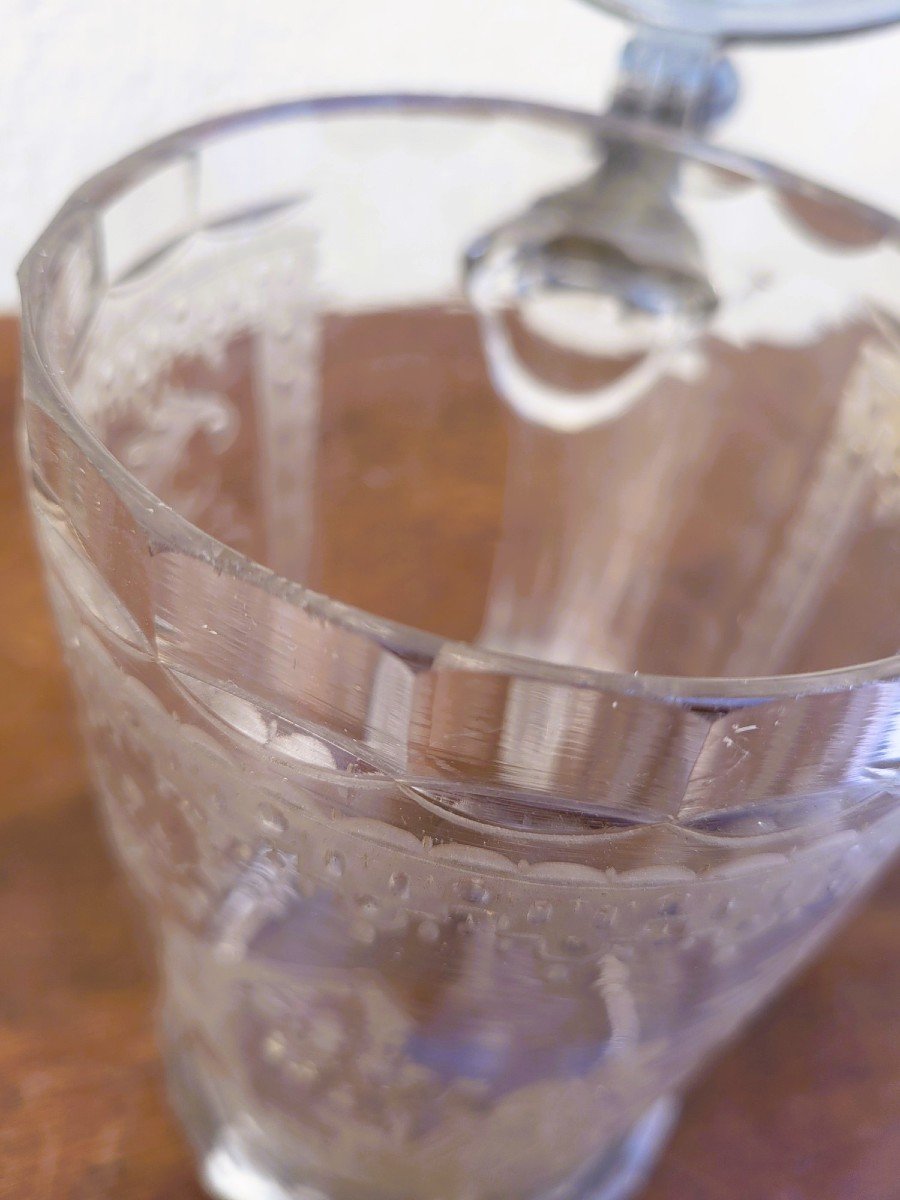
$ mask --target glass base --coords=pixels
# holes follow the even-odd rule
[[[653,1104],[623,1138],[574,1186],[569,1182],[549,1194],[542,1200],[629,1200],[645,1185],[675,1125],[680,1109],[680,1102],[674,1097],[662,1097]]]
[[[214,1107],[185,1069],[186,1063],[169,1061],[170,1088],[174,1105],[198,1151],[200,1176],[204,1187],[217,1200],[329,1200],[319,1188],[302,1183],[286,1183],[254,1154],[243,1131],[217,1121]],[[652,1105],[630,1131],[598,1161],[583,1172],[532,1200],[631,1200],[645,1184],[674,1126],[680,1106],[674,1097],[663,1097]]]

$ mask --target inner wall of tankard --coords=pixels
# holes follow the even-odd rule
[[[861,210],[698,162],[677,162],[668,195],[716,299],[711,313],[693,324],[624,310],[617,296],[541,291],[515,280],[488,315],[474,304],[462,261],[474,242],[544,197],[592,175],[605,152],[585,129],[517,115],[363,113],[285,122],[265,133],[224,132],[189,161],[175,157],[116,201],[100,219],[110,284],[68,370],[81,415],[137,478],[201,529],[276,571],[343,602],[439,635],[575,666],[679,675],[759,675],[820,670],[883,658],[899,649],[900,372],[896,317],[900,274],[897,250]],[[620,397],[586,427],[558,428],[553,406],[603,403]],[[180,221],[190,171],[201,220]]]

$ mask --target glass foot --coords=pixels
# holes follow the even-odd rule
[[[204,1082],[204,1074],[183,1047],[173,1048],[166,1060],[170,1099],[196,1151],[202,1185],[217,1200],[328,1200],[327,1186],[299,1182],[296,1161],[291,1168],[279,1160],[276,1152],[265,1152],[263,1130],[245,1113],[229,1113]],[[680,1105],[676,1097],[668,1096],[658,1099],[617,1143],[598,1159],[547,1191],[523,1195],[520,1200],[633,1200],[645,1184],[675,1124]]]
[[[540,1200],[631,1200],[645,1183],[674,1125],[678,1111],[678,1102],[668,1097],[657,1101],[645,1115],[609,1153],[576,1181],[570,1180],[542,1196]],[[225,1136],[216,1142],[202,1160],[201,1175],[204,1186],[218,1200],[326,1200],[320,1191],[300,1185],[286,1187],[263,1173],[242,1151],[239,1138],[229,1138],[224,1129]]]
[[[624,1137],[588,1172],[583,1176],[575,1188],[569,1182],[542,1200],[631,1200],[646,1183],[675,1125],[681,1106],[675,1097],[663,1097],[654,1103]]]
[[[201,1163],[201,1180],[206,1190],[219,1200],[298,1200],[306,1194],[307,1189],[286,1189],[260,1172],[250,1161],[243,1158],[239,1151],[225,1140],[216,1144]],[[310,1196],[322,1194],[309,1191]]]

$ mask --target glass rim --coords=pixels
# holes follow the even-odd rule
[[[900,21],[900,2],[896,0],[856,0],[855,6],[844,0],[750,0],[721,0],[711,5],[705,0],[680,0],[675,7],[663,0],[587,0],[593,4],[628,22],[646,24],[664,33],[674,32],[725,41],[783,41],[834,38],[886,27]]]
[[[216,564],[217,569],[254,584],[286,601],[415,662],[434,662],[443,651],[452,651],[456,661],[478,671],[616,694],[728,709],[754,703],[841,691],[900,678],[900,652],[886,658],[814,672],[739,677],[670,675],[571,667],[523,655],[495,651],[390,620],[318,593],[265,567],[207,533],[159,499],[120,462],[78,415],[62,369],[47,347],[45,289],[72,238],[89,230],[96,210],[179,154],[193,153],[202,141],[271,122],[332,117],[357,112],[414,114],[506,115],[582,127],[586,132],[634,140],[669,150],[693,161],[726,170],[856,214],[883,235],[900,243],[900,220],[872,206],[760,159],[712,146],[692,136],[630,119],[545,103],[497,96],[399,92],[351,94],[294,99],[236,111],[188,126],[153,141],[89,177],[69,197],[26,253],[18,272],[21,301],[22,364],[31,385],[40,387],[42,402],[51,417],[124,500],[156,540]]]

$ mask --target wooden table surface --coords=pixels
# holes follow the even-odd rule
[[[187,1150],[166,1107],[153,1039],[151,969],[132,905],[99,833],[73,727],[71,705],[31,546],[13,451],[13,412],[17,381],[16,324],[0,321],[0,572],[5,606],[0,627],[0,1065],[0,1199],[5,1200],[201,1200]],[[819,961],[711,1068],[689,1097],[680,1126],[645,1196],[647,1200],[900,1200],[900,871],[895,870]]]

